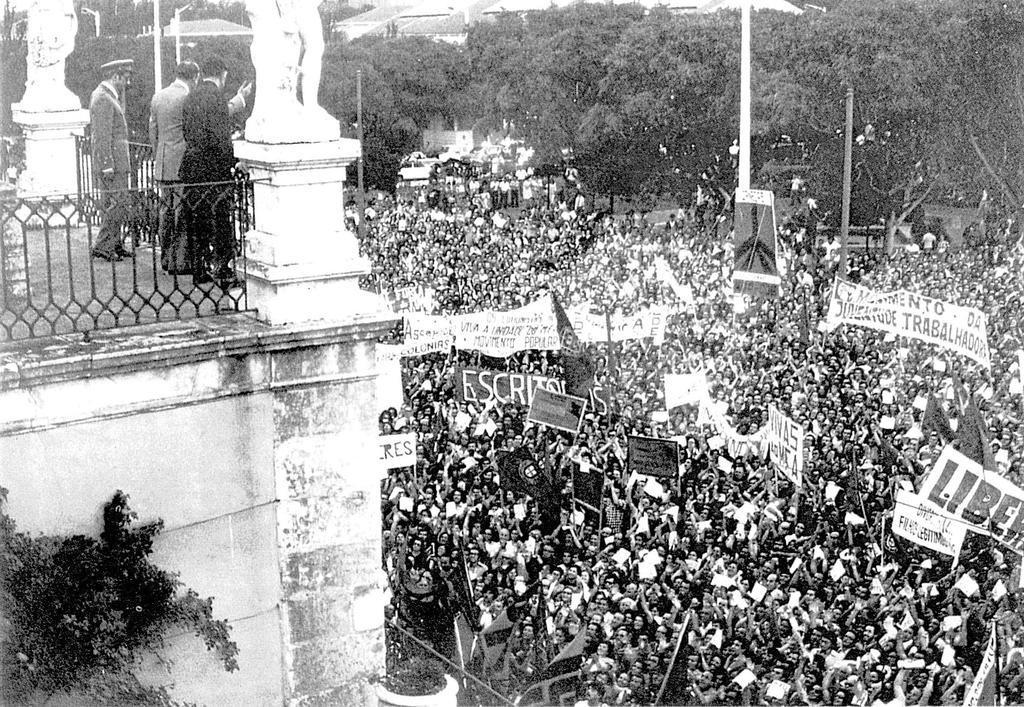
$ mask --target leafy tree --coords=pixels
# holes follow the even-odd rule
[[[171,704],[166,690],[142,686],[133,671],[143,653],[161,649],[166,631],[172,627],[189,627],[215,652],[227,672],[236,670],[238,649],[229,636],[230,626],[212,618],[212,599],[201,599],[191,588],[186,590],[175,576],[153,565],[148,558],[162,522],[133,528],[136,514],[129,509],[127,496],[118,490],[103,511],[103,530],[99,540],[79,535],[68,537],[31,536],[17,531],[13,519],[0,510],[0,608],[7,624],[0,646],[0,697],[5,704],[24,704],[61,693],[78,694],[117,704]],[[6,500],[6,490],[0,489],[0,501]]]

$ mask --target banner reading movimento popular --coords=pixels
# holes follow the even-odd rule
[[[978,309],[961,306],[902,290],[882,294],[860,285],[837,280],[833,290],[826,319],[827,326],[833,328],[841,324],[851,324],[879,330],[932,343],[957,352],[974,360],[987,367],[991,367],[991,357],[987,339],[987,319],[985,313]]]
[[[532,349],[545,350],[560,350],[560,339],[550,297],[545,296],[521,308],[501,312],[492,310],[456,316],[451,319],[456,348],[463,350],[476,350],[486,355],[503,358],[520,351]]]
[[[804,455],[804,428],[786,416],[774,405],[769,405],[768,411],[769,415],[766,436],[772,460],[776,467],[797,485],[801,485]]]
[[[992,535],[1018,552],[1024,551],[1024,491],[1000,474],[986,469],[947,445],[924,481],[919,495],[937,507],[939,511],[964,522],[975,532]]]

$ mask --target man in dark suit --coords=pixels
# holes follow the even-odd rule
[[[101,70],[104,79],[92,93],[90,103],[92,166],[94,181],[100,188],[103,221],[91,252],[92,256],[114,262],[131,255],[122,245],[122,226],[127,215],[129,178],[130,171],[127,126],[121,96],[130,83],[133,67],[133,60],[115,60],[102,65]]]
[[[179,173],[179,169],[186,145],[183,133],[183,107],[186,99],[199,78],[199,66],[193,62],[183,62],[177,67],[175,80],[168,86],[155,93],[151,101],[149,124],[150,143],[153,147],[155,159],[154,173],[159,189],[159,239],[161,250],[161,265],[165,271],[175,273],[191,272],[187,262],[186,238],[182,230],[181,202],[182,198]]]
[[[233,167],[235,163],[232,144],[229,105],[222,92],[227,78],[226,64],[218,57],[210,57],[202,63],[202,79],[185,100],[183,107],[183,130],[186,146],[179,172],[181,179],[186,185],[186,202],[188,213],[188,235],[194,282],[200,284],[216,281],[223,290],[241,285],[235,277],[232,265],[234,254],[234,235],[231,220]]]

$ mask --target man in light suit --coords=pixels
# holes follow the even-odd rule
[[[121,229],[127,214],[130,165],[129,158],[127,125],[121,96],[130,83],[134,65],[133,60],[115,60],[100,66],[104,79],[92,93],[89,106],[91,126],[92,166],[94,181],[100,188],[103,216],[102,224],[91,252],[92,256],[114,262],[132,254],[122,246]]]
[[[182,192],[180,184],[179,168],[186,145],[182,128],[182,108],[188,95],[198,81],[199,67],[193,62],[184,62],[178,65],[174,82],[156,93],[151,100],[149,124],[149,135],[155,158],[154,174],[159,190],[159,239],[161,250],[161,264],[164,271],[179,274],[191,272],[187,256],[187,244],[181,221]]]

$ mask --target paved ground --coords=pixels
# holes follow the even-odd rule
[[[36,336],[193,317],[244,308],[244,293],[239,289],[226,294],[214,285],[195,286],[190,275],[175,276],[164,273],[161,267],[159,249],[147,243],[136,245],[134,258],[115,263],[93,258],[89,255],[96,228],[90,225],[70,225],[65,218],[62,223],[47,227],[24,228],[21,223],[9,223],[4,249],[0,314],[0,341],[26,338],[32,329]],[[27,243],[27,254],[12,252],[11,241]]]

